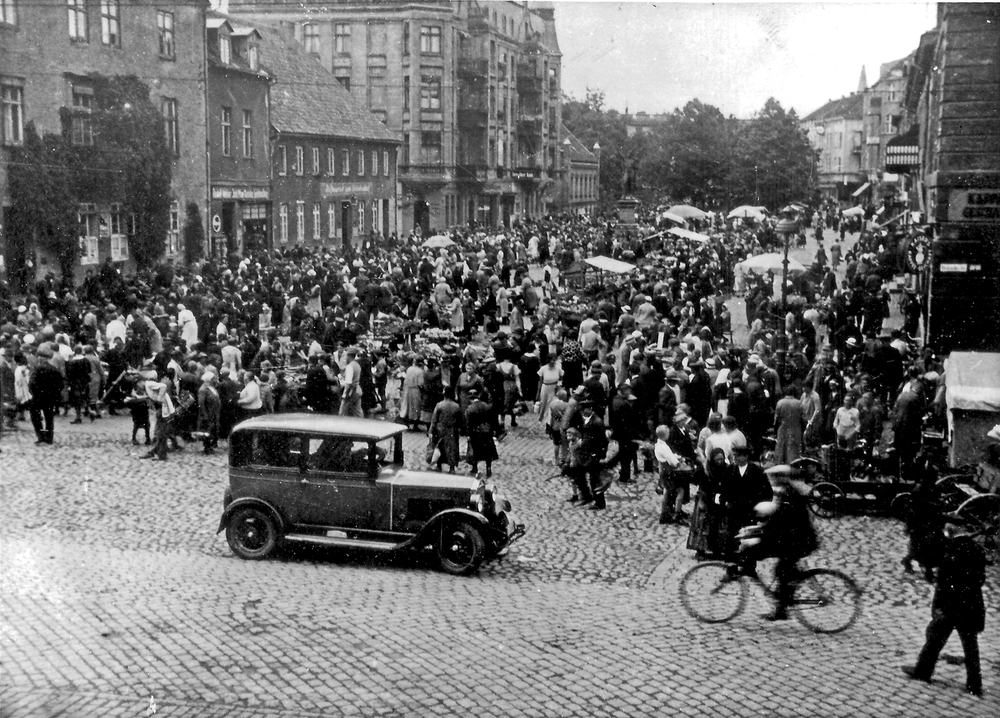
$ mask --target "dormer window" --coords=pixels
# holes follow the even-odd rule
[[[229,36],[225,36],[220,33],[219,38],[219,57],[221,62],[225,64],[231,64],[231,40]]]
[[[247,63],[250,69],[254,70],[258,70],[258,49],[256,45],[250,44],[247,50]]]

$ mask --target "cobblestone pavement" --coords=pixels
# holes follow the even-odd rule
[[[197,456],[193,447],[160,464],[137,460],[143,449],[127,443],[128,419],[107,417],[91,425],[72,426],[58,418],[54,447],[35,447],[30,430],[4,435],[0,463],[0,716],[138,716],[155,715],[192,717],[427,716],[990,716],[1000,715],[1000,620],[996,607],[997,573],[990,573],[988,630],[981,636],[987,696],[978,700],[964,695],[964,668],[942,662],[933,686],[904,680],[898,665],[913,662],[929,615],[930,587],[899,570],[905,541],[897,521],[865,515],[818,523],[823,545],[811,564],[842,567],[866,590],[860,622],[843,634],[817,637],[796,623],[768,624],[757,618],[769,605],[754,591],[745,614],[726,626],[698,624],[686,616],[677,597],[678,579],[693,562],[681,528],[657,525],[657,503],[648,474],[631,490],[613,487],[607,512],[588,512],[566,504],[567,487],[550,464],[550,446],[532,419],[501,444],[496,476],[530,529],[503,563],[487,565],[473,578],[442,575],[425,557],[381,559],[328,550],[286,551],[272,562],[246,562],[233,557],[217,528],[226,476],[224,458]],[[422,456],[423,434],[410,433],[404,442],[411,462]],[[962,655],[955,639],[945,651]]]

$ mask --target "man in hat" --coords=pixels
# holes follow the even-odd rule
[[[601,461],[605,458],[607,450],[607,440],[604,423],[596,413],[594,401],[588,398],[580,402],[580,412],[573,417],[571,425],[581,433],[580,458],[582,478],[578,486],[582,506],[593,502],[590,510],[602,510],[606,508],[604,492],[606,488],[603,484],[601,473]]]
[[[31,421],[37,437],[36,444],[53,444],[54,436],[54,418],[57,408],[61,401],[63,386],[63,376],[52,363],[53,351],[46,346],[37,351],[37,362],[29,380],[29,391],[32,398],[29,409]]]
[[[221,410],[222,405],[220,395],[216,385],[216,376],[213,368],[209,368],[202,374],[197,395],[198,410],[197,421],[197,429],[204,434],[203,443],[203,453],[207,455],[213,453],[218,444]]]
[[[636,441],[642,438],[645,432],[645,422],[641,420],[636,407],[636,399],[629,384],[624,382],[618,386],[618,390],[611,402],[609,409],[609,427],[611,431],[611,436],[619,445],[618,460],[620,464],[619,475],[619,483],[630,483],[633,465],[636,461],[637,447]]]
[[[603,366],[600,361],[594,360],[590,365],[590,371],[583,384],[585,391],[585,396],[593,403],[595,413],[602,418],[608,403],[608,386],[607,379],[603,372]]]
[[[358,347],[350,346],[346,352],[346,362],[341,374],[341,401],[339,411],[339,416],[352,416],[360,418],[364,416],[362,404],[361,379],[361,367],[358,361]]]
[[[949,513],[942,555],[937,570],[931,620],[926,630],[926,641],[919,655],[916,665],[902,667],[904,674],[913,679],[930,683],[938,657],[953,631],[957,631],[963,647],[966,670],[966,692],[976,696],[982,696],[982,684],[978,640],[978,634],[984,630],[985,610],[982,587],[985,582],[986,558],[982,548],[974,541],[964,522]]]
[[[699,357],[688,363],[688,367],[692,372],[690,379],[684,388],[684,402],[691,406],[691,417],[700,423],[705,422],[711,409],[712,383],[705,369],[704,361]]]

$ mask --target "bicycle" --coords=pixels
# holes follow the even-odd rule
[[[725,561],[706,561],[698,564],[687,571],[681,579],[679,590],[683,606],[689,615],[703,623],[721,623],[730,621],[742,613],[747,601],[749,580],[759,585],[769,599],[775,600],[775,588],[764,582],[756,572],[749,575],[738,571],[738,565]],[[834,634],[850,628],[856,621],[862,608],[861,590],[849,576],[837,570],[822,568],[803,568],[798,572],[790,611],[802,625],[816,633]]]

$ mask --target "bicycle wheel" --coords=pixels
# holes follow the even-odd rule
[[[748,588],[741,578],[730,578],[728,572],[730,564],[722,561],[710,561],[698,564],[686,572],[680,583],[680,594],[683,606],[689,615],[704,623],[721,623],[732,619],[742,611],[746,603]]]
[[[817,633],[837,633],[845,630],[854,624],[861,610],[861,591],[852,578],[839,571],[827,569],[811,569],[803,572],[795,588],[792,608],[796,617],[804,626]]]

